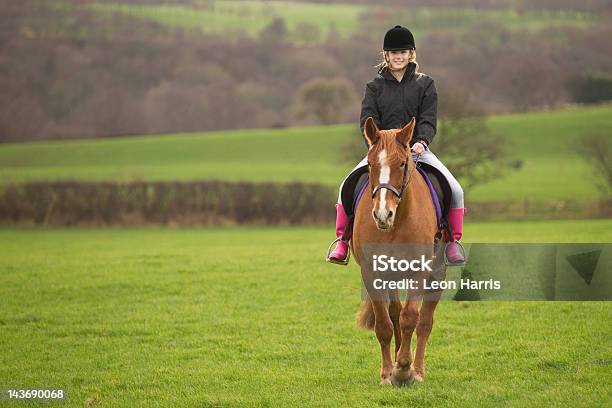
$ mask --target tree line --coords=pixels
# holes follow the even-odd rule
[[[43,139],[82,138],[244,128],[283,127],[323,123],[357,122],[365,83],[376,74],[375,66],[379,61],[382,35],[391,22],[388,16],[373,17],[349,38],[340,38],[331,31],[323,42],[297,44],[288,40],[286,24],[282,19],[275,19],[255,37],[232,39],[191,29],[172,28],[122,15],[101,15],[79,6],[82,1],[72,0],[73,7],[59,8],[48,2],[25,0],[0,7],[0,70],[0,142]],[[611,37],[612,26],[598,25],[575,28],[552,27],[534,32],[508,31],[486,22],[465,32],[439,31],[417,39],[419,60],[422,70],[435,78],[441,100],[462,94],[486,113],[530,110],[577,102],[595,102],[612,99],[612,45],[607,39]],[[600,2],[589,2],[594,7]]]

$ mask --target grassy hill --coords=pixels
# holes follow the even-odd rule
[[[419,37],[423,36],[434,30],[465,30],[485,22],[511,30],[538,30],[554,26],[584,27],[602,20],[592,13],[573,11],[526,11],[520,14],[513,9],[502,10],[446,9],[421,7],[409,9],[385,6],[372,6],[353,4],[322,4],[301,2],[224,0],[213,2],[202,2],[195,5],[156,5],[98,2],[90,5],[91,9],[104,13],[119,13],[142,19],[154,21],[165,25],[200,29],[204,32],[230,35],[239,31],[249,35],[255,35],[275,18],[283,18],[289,33],[289,38],[300,42],[300,36],[295,29],[302,23],[318,28],[320,35],[319,40],[323,40],[332,27],[342,36],[347,37],[359,28],[359,15],[369,15],[372,19],[387,18],[389,13],[393,13]]]
[[[0,179],[3,183],[42,180],[74,179],[79,180],[185,180],[208,179],[259,181],[305,181],[337,185],[353,164],[340,161],[340,150],[351,137],[361,137],[355,125],[313,126],[312,127],[181,134],[90,140],[39,142],[0,145]],[[496,116],[489,119],[491,127],[508,138],[512,147],[510,154],[512,158],[523,160],[523,168],[491,183],[477,187],[468,193],[468,200],[483,201],[530,198],[595,198],[598,192],[588,180],[592,169],[573,150],[572,145],[577,137],[584,132],[612,132],[612,104],[601,106],[574,108],[557,111]]]

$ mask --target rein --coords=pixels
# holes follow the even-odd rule
[[[404,162],[404,169],[401,187],[399,190],[396,187],[389,183],[382,183],[375,186],[371,183],[372,187],[372,197],[373,199],[377,192],[384,188],[389,190],[398,197],[399,201],[401,201],[405,189],[409,183],[420,157],[420,154],[415,161],[415,166],[408,172],[409,163],[408,156]],[[395,141],[405,149],[408,148],[397,140]],[[409,150],[408,154],[411,154]]]

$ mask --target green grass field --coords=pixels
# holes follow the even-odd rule
[[[317,27],[320,33],[319,41],[324,41],[332,25],[341,36],[347,37],[358,29],[359,15],[370,13],[375,19],[377,14],[389,12],[389,8],[380,6],[351,4],[321,4],[304,2],[223,0],[212,3],[202,2],[195,5],[138,5],[115,2],[94,3],[90,6],[93,10],[104,13],[120,13],[134,17],[153,21],[169,26],[197,28],[210,33],[222,33],[227,36],[239,30],[248,35],[255,35],[276,17],[283,19],[289,31],[289,37],[294,41],[301,41],[295,30],[301,22]],[[520,15],[513,9],[495,10],[420,8],[397,8],[392,11],[399,15],[404,24],[408,25],[418,37],[423,37],[433,31],[448,30],[456,31],[467,30],[485,22],[511,30],[532,31],[557,26],[563,26],[580,28],[600,22],[598,16],[589,13],[568,11],[528,11]]]
[[[103,406],[139,407],[166,406],[178,407],[401,406],[609,406],[612,356],[611,306],[606,302],[442,302],[437,310],[435,327],[429,344],[426,382],[406,389],[383,388],[378,385],[379,351],[374,334],[354,328],[354,314],[360,298],[360,279],[356,264],[343,268],[324,263],[321,256],[333,234],[332,228],[238,228],[234,229],[208,229],[0,230],[0,356],[0,384],[4,387],[63,388],[69,396],[64,406],[81,407],[87,399],[96,399]],[[466,234],[472,242],[493,241],[498,237],[517,242],[612,242],[612,220],[468,224]]]
[[[181,180],[212,179],[258,181],[294,181],[319,182],[336,186],[354,164],[341,161],[339,151],[352,138],[360,138],[358,129],[353,124],[312,127],[181,134],[108,139],[22,143],[0,145],[0,179],[2,183],[41,180],[75,179],[82,180]],[[612,129],[612,104],[555,111],[495,116],[490,118],[490,127],[510,140],[510,157],[522,160],[524,164],[520,171],[510,173],[500,179],[475,188],[466,194],[467,201],[489,201],[537,199],[597,198],[597,190],[588,179],[592,173],[590,166],[573,151],[572,145],[580,134],[591,132],[611,133]]]

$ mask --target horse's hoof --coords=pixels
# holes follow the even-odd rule
[[[380,384],[381,386],[392,385],[391,379],[389,378],[383,378],[382,380],[381,378]]]
[[[393,370],[391,378],[391,381],[393,385],[398,387],[410,385],[415,382],[416,372],[412,366],[401,368],[396,365]]]
[[[425,377],[424,370],[423,368],[416,367],[415,370],[415,381],[419,382],[423,382]]]

